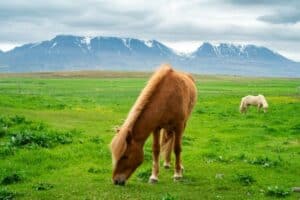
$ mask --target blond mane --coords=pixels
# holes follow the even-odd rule
[[[169,64],[164,64],[154,73],[142,91],[128,114],[126,119],[121,127],[119,132],[116,134],[111,143],[111,148],[113,159],[113,163],[114,163],[123,155],[126,150],[127,146],[126,142],[126,138],[128,134],[132,129],[135,123],[143,111],[147,104],[159,85],[166,75],[172,71],[173,71]]]
[[[172,71],[172,68],[168,65],[162,65],[150,79],[145,87],[142,91],[135,103],[131,109],[122,127],[123,128],[133,129],[133,126],[147,104],[152,95],[156,90],[156,89],[161,81],[166,75],[167,74]]]

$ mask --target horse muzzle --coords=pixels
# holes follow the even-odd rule
[[[118,185],[123,186],[125,185],[125,180],[113,180],[114,185]]]
[[[126,181],[126,177],[123,175],[117,175],[117,176],[113,178],[113,182],[115,186],[116,185],[124,186]]]

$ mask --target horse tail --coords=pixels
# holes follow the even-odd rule
[[[171,132],[166,131],[168,130],[162,129],[162,133],[161,146],[161,151],[163,158],[165,161],[169,161],[170,159],[170,157],[172,150],[175,137],[175,135]]]
[[[189,73],[185,73],[189,79],[191,79],[195,84],[196,82],[196,81],[194,77]]]

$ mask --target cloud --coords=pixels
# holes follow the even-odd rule
[[[156,39],[164,42],[182,44],[197,41],[206,41],[244,43],[266,44],[270,47],[278,48],[283,43],[291,49],[300,51],[299,43],[300,39],[299,12],[300,1],[296,0],[287,1],[275,0],[271,2],[267,0],[192,0],[188,1],[180,0],[153,0],[149,1],[143,0],[133,0],[129,1],[117,0],[81,0],[71,1],[53,0],[49,1],[31,0],[11,0],[7,1],[0,1],[0,44],[19,44],[50,39],[59,34],[88,35],[94,36],[103,35],[140,38],[145,39]]]
[[[300,11],[299,13],[300,8],[291,9],[288,11],[279,11],[276,13],[268,15],[266,15],[258,17],[258,21],[259,20],[269,23],[274,24],[295,24],[299,22],[300,22]]]
[[[300,20],[300,1],[298,0],[288,0],[290,1],[275,0],[269,1],[271,0],[250,0],[252,1],[246,0],[229,0],[228,2],[232,4],[233,5],[244,7],[248,7],[253,9],[256,8],[265,8],[268,13],[264,15],[257,17],[258,20],[268,23],[275,24],[294,24],[299,22]]]
[[[287,2],[288,1],[276,0],[224,0],[224,2],[225,2],[237,5],[250,6],[265,6],[274,7],[283,6],[287,6],[291,7],[297,5],[299,6],[300,4],[298,0],[290,0]]]

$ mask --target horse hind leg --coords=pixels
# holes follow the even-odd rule
[[[246,105],[245,108],[244,113],[246,114],[248,112],[249,106],[250,105]]]
[[[168,131],[164,129],[162,129],[162,133],[161,148],[163,156],[164,162],[164,167],[165,169],[169,169],[170,168],[171,156],[172,149],[174,141],[174,133],[170,131]]]
[[[183,176],[183,169],[184,169],[181,162],[181,153],[182,149],[181,147],[183,131],[185,126],[184,124],[177,128],[177,130],[175,132],[174,145],[175,161],[175,165],[174,180],[180,180]]]
[[[160,138],[160,130],[158,129],[159,130],[155,130],[153,134],[152,152],[153,160],[152,170],[152,174],[149,179],[149,182],[152,183],[156,183],[158,181],[159,167],[159,162],[160,146],[159,142]]]

